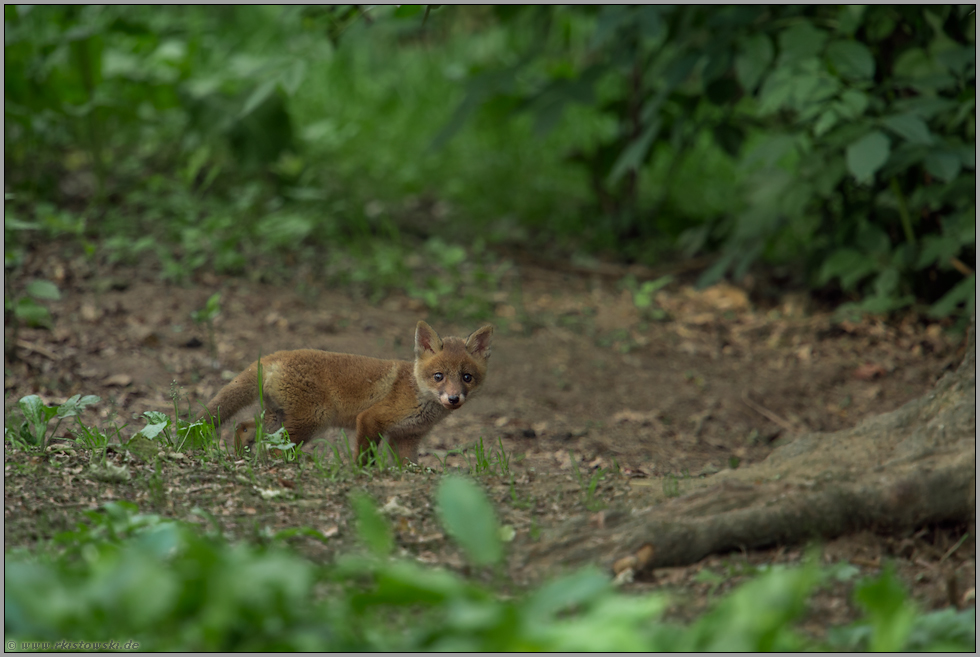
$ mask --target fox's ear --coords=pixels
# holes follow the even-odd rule
[[[424,321],[419,321],[417,325],[415,341],[415,353],[417,358],[437,354],[442,350],[443,343],[437,333]]]
[[[466,341],[466,349],[472,355],[487,360],[491,353],[491,342],[493,331],[493,325],[486,325],[471,334]]]

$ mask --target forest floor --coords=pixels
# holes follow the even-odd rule
[[[294,548],[319,562],[357,548],[348,496],[352,489],[368,491],[391,518],[400,551],[425,563],[467,571],[460,550],[443,534],[432,501],[443,470],[472,466],[477,440],[508,455],[507,467],[477,477],[495,505],[501,522],[515,529],[509,548],[509,573],[517,586],[538,582],[562,567],[539,559],[564,519],[585,513],[602,533],[606,514],[648,507],[690,491],[715,472],[761,461],[777,446],[804,432],[836,432],[923,395],[962,358],[962,338],[913,313],[892,321],[840,321],[813,306],[805,294],[787,294],[764,302],[742,288],[723,284],[699,292],[679,281],[658,292],[652,307],[663,314],[658,319],[637,308],[630,293],[610,279],[521,264],[518,268],[521,304],[503,293],[491,301],[496,329],[487,380],[479,394],[435,428],[422,443],[419,468],[390,473],[325,475],[310,453],[318,449],[327,461],[342,435],[334,431],[310,445],[296,463],[271,456],[214,462],[192,452],[150,454],[110,447],[109,461],[128,468],[130,479],[112,484],[90,477],[88,451],[77,446],[66,422],[45,456],[13,449],[5,440],[4,547],[37,545],[84,520],[83,513],[111,500],[130,500],[146,511],[204,524],[195,507],[212,513],[229,537],[249,540],[289,527],[312,527],[327,539],[290,538]],[[136,268],[98,266],[83,257],[65,258],[55,244],[29,254],[28,275],[57,282],[63,299],[48,304],[54,318],[52,329],[21,329],[5,366],[5,418],[18,417],[17,400],[30,393],[56,404],[75,394],[98,395],[103,400],[82,418],[101,427],[117,421],[126,439],[142,427],[144,411],[173,412],[176,393],[182,416],[198,408],[257,356],[283,349],[312,348],[390,358],[411,358],[415,323],[424,318],[442,335],[466,335],[482,323],[448,321],[428,314],[417,300],[394,295],[375,305],[332,290],[296,292],[292,287],[205,275],[184,286],[163,285],[153,273]],[[889,560],[923,609],[975,604],[975,538],[961,525],[924,527],[909,536],[861,532],[816,545],[825,563],[848,562],[854,576],[875,574]],[[671,616],[688,621],[765,564],[801,562],[806,545],[775,545],[768,549],[713,555],[691,566],[658,569],[624,586],[625,591],[667,590],[675,595]],[[818,591],[805,618],[804,629],[816,635],[861,615],[850,594],[856,579],[845,579]],[[214,325],[214,360],[207,330],[190,318],[216,290],[221,292],[221,313]],[[623,545],[617,554],[597,555],[596,564],[633,553],[639,546]]]

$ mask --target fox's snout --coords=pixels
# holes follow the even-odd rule
[[[459,393],[454,393],[442,392],[439,396],[440,401],[447,409],[454,410],[462,406],[465,400],[465,394]]]

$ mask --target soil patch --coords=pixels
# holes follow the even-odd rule
[[[486,386],[458,412],[436,427],[420,446],[420,467],[401,473],[357,478],[327,475],[316,465],[330,460],[329,447],[343,442],[335,431],[323,438],[328,459],[215,462],[195,453],[144,455],[122,450],[109,450],[108,461],[129,468],[129,481],[110,483],[92,475],[89,453],[75,445],[65,426],[46,455],[28,455],[5,444],[5,546],[31,547],[82,520],[81,512],[113,499],[133,500],[141,509],[205,523],[192,508],[206,509],[231,536],[260,540],[285,527],[312,526],[329,539],[293,538],[297,548],[318,561],[355,547],[347,493],[354,488],[370,491],[393,520],[400,549],[426,563],[466,569],[458,549],[443,536],[433,508],[433,492],[444,468],[467,468],[478,439],[501,446],[509,457],[509,473],[480,476],[502,520],[516,530],[510,547],[510,571],[515,583],[533,583],[564,567],[543,556],[564,521],[578,515],[600,532],[618,519],[698,488],[712,474],[764,460],[778,446],[803,433],[852,428],[860,419],[892,410],[930,390],[962,357],[960,344],[941,325],[910,315],[894,321],[837,322],[827,313],[808,311],[803,297],[785,297],[779,306],[759,307],[743,289],[728,285],[698,291],[680,284],[661,291],[653,301],[657,315],[637,309],[631,294],[608,279],[523,265],[520,267],[520,302],[503,290],[493,303],[496,331]],[[416,299],[392,296],[375,306],[329,289],[301,293],[287,287],[205,276],[192,287],[167,286],[139,269],[101,268],[83,259],[63,258],[54,246],[32,253],[30,275],[57,281],[64,297],[51,304],[52,330],[22,329],[5,364],[5,418],[23,395],[38,394],[49,404],[83,393],[103,400],[84,420],[104,426],[115,417],[127,437],[142,427],[145,410],[173,412],[175,394],[181,414],[194,413],[229,379],[260,355],[282,349],[315,348],[384,358],[410,358],[416,321],[426,319],[441,335],[466,335],[482,323],[449,321],[427,314]],[[972,604],[975,596],[975,540],[972,526],[941,525],[902,535],[864,533],[842,537],[822,546],[824,561],[848,561],[863,573],[874,573],[888,558],[897,562],[899,572],[924,608]],[[689,619],[752,572],[753,565],[799,561],[804,547],[799,544],[710,556],[693,566],[655,569],[645,580],[624,585],[628,591],[662,588],[678,593],[672,614]],[[819,592],[806,622],[816,631],[855,616],[848,583]],[[210,295],[221,291],[221,309],[212,346],[205,328],[190,319]]]

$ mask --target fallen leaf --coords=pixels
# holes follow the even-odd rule
[[[85,302],[80,309],[80,314],[83,320],[90,322],[95,322],[100,318],[102,313],[100,309],[93,305]]]
[[[854,370],[854,377],[863,381],[869,381],[886,374],[886,370],[882,366],[875,363],[865,363]]]
[[[132,376],[125,374],[116,374],[108,377],[103,381],[103,385],[123,387],[130,385],[133,381]]]

